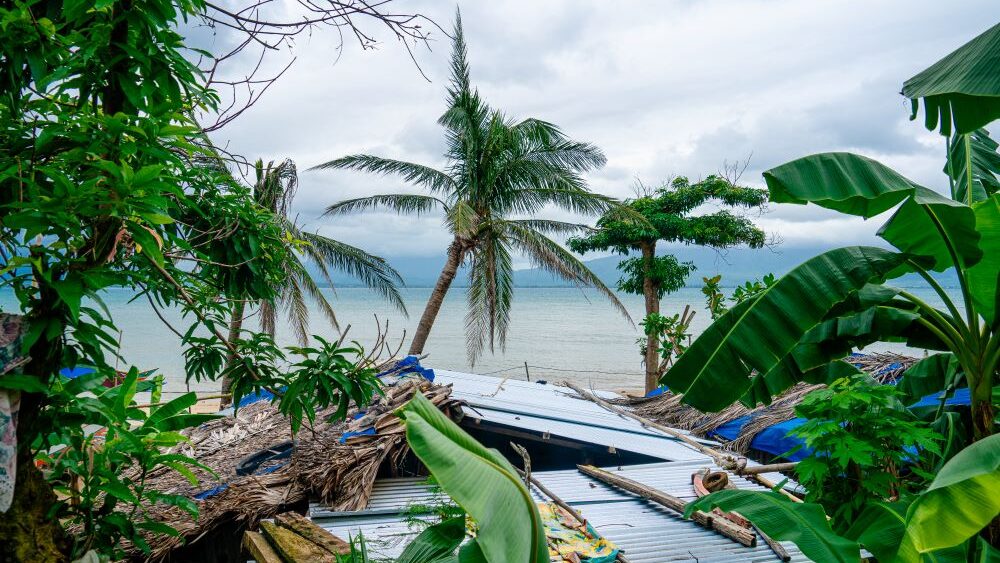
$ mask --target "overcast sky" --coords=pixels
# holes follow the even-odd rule
[[[943,189],[943,140],[908,119],[909,106],[898,93],[903,81],[993,25],[1000,15],[997,0],[817,1],[528,1],[518,2],[460,1],[469,50],[473,82],[490,104],[515,118],[536,117],[559,124],[571,138],[593,142],[605,151],[609,164],[589,177],[593,190],[621,198],[630,197],[636,178],[653,185],[675,173],[695,178],[718,172],[723,162],[753,157],[742,182],[762,186],[761,171],[810,153],[844,149],[874,157],[928,187]],[[296,63],[253,109],[215,135],[215,140],[250,158],[295,159],[301,170],[344,155],[363,152],[441,166],[442,130],[435,122],[443,111],[450,45],[447,37],[434,29],[432,50],[418,47],[414,52],[430,82],[423,78],[400,43],[373,22],[357,21],[382,41],[378,49],[363,51],[350,41],[337,61],[337,36],[322,31],[295,43]],[[375,214],[319,219],[323,207],[339,200],[373,193],[413,191],[395,179],[337,171],[303,172],[295,207],[299,220],[329,236],[390,257],[441,255],[450,239],[438,219]],[[819,247],[872,242],[880,221],[861,222],[811,207],[773,205],[758,223],[784,240],[783,245]],[[395,1],[394,12],[420,12],[450,30],[455,6],[450,2]],[[268,64],[285,63],[279,53]]]

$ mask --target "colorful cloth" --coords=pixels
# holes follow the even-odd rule
[[[579,561],[583,563],[612,563],[617,557],[619,550],[613,543],[600,536],[588,523],[585,527],[573,516],[559,506],[552,503],[539,503],[538,507],[545,530],[550,556],[553,561]]]
[[[17,451],[16,424],[20,400],[20,393],[14,390],[0,389],[0,513],[6,512],[12,503],[16,473]],[[0,313],[0,377],[26,363],[27,358],[21,355],[22,316]]]

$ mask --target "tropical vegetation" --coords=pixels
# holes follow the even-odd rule
[[[647,192],[625,204],[646,220],[641,222],[615,211],[600,218],[595,231],[569,240],[569,247],[576,252],[612,250],[621,254],[636,252],[641,254],[624,260],[617,266],[624,276],[618,281],[618,290],[645,297],[645,323],[646,343],[643,350],[645,359],[645,387],[647,392],[657,387],[666,365],[661,362],[660,336],[684,323],[666,323],[660,316],[660,302],[664,295],[682,287],[694,267],[692,263],[680,263],[674,255],[657,255],[656,249],[658,241],[709,246],[721,249],[743,244],[753,248],[760,248],[766,243],[765,233],[754,225],[749,218],[724,209],[705,214],[694,214],[695,210],[706,204],[714,203],[733,209],[744,209],[762,206],[767,200],[766,190],[737,185],[724,177],[713,175],[692,184],[686,177],[678,177],[668,184]]]
[[[1000,59],[1000,26],[994,27],[903,84],[903,94],[912,100],[914,118],[923,102],[927,129],[938,129],[945,139],[948,197],[922,186],[872,159],[848,153],[827,153],[803,157],[763,173],[773,202],[817,205],[866,219],[896,208],[878,233],[893,249],[860,246],[835,249],[808,260],[753,297],[724,312],[685,352],[661,380],[692,406],[712,412],[739,400],[749,405],[765,402],[800,381],[830,385],[799,408],[811,420],[798,431],[818,452],[798,465],[799,475],[814,488],[835,474],[838,487],[809,492],[818,503],[794,503],[773,492],[721,491],[696,502],[691,510],[715,507],[741,512],[774,537],[791,541],[816,560],[857,561],[859,544],[875,554],[881,562],[951,559],[990,560],[1000,556],[1000,505],[996,493],[1000,484],[1000,436],[996,436],[996,387],[1000,347],[997,312],[1000,275],[1000,194],[997,190],[1000,156],[985,127],[1000,114],[1000,80],[992,70]],[[905,342],[911,346],[940,351],[907,369],[894,391],[854,388],[861,375],[845,358],[852,350],[877,342]],[[930,287],[945,306],[938,308],[887,281],[912,272]],[[948,397],[966,387],[972,402],[968,422],[945,406]],[[950,272],[956,280],[962,301],[955,303],[939,282],[939,272]],[[919,415],[946,437],[940,446],[912,419]],[[938,408],[901,410],[928,394],[939,397]],[[921,493],[906,490],[926,476],[934,478]],[[832,530],[826,518],[827,509],[834,517]],[[861,400],[857,412],[849,407],[853,400]]]
[[[322,252],[290,239],[287,221],[257,203],[251,190],[233,180],[223,156],[208,143],[193,115],[217,110],[219,97],[190,58],[178,25],[209,10],[203,2],[155,0],[136,10],[130,2],[21,2],[0,6],[0,257],[0,284],[14,294],[22,316],[4,316],[16,369],[0,376],[0,394],[17,412],[14,486],[9,508],[0,513],[0,559],[15,561],[60,561],[85,555],[118,558],[124,541],[142,549],[144,534],[177,533],[142,516],[148,503],[171,503],[194,512],[192,501],[148,488],[143,475],[166,469],[189,477],[195,460],[164,450],[186,439],[177,432],[206,419],[184,412],[197,400],[193,392],[162,402],[155,385],[130,368],[121,385],[106,389],[102,383],[116,380],[117,330],[101,296],[108,288],[128,288],[157,312],[164,307],[181,307],[188,327],[172,328],[184,344],[188,378],[215,380],[227,372],[235,398],[268,390],[296,428],[326,405],[367,402],[378,387],[370,366],[359,365],[360,350],[321,341],[314,347],[278,348],[266,332],[232,340],[224,335],[235,302],[278,301],[297,253]],[[92,366],[95,372],[72,380],[59,374],[62,367]],[[102,446],[97,447],[89,425],[105,427]],[[137,392],[152,392],[153,400],[139,409]],[[36,462],[49,464],[43,474]]]
[[[329,215],[382,208],[399,213],[424,214],[440,210],[452,239],[448,247],[446,261],[410,342],[409,355],[422,353],[439,310],[461,266],[468,263],[469,286],[466,331],[468,357],[473,363],[486,348],[505,347],[513,295],[513,256],[521,252],[542,269],[575,284],[597,288],[624,316],[629,316],[615,294],[576,257],[547,235],[569,235],[587,230],[584,225],[534,217],[548,205],[581,214],[602,214],[618,207],[614,199],[589,191],[582,174],[605,164],[605,156],[596,146],[568,139],[556,125],[536,119],[514,120],[489,106],[471,85],[465,40],[459,13],[455,25],[447,109],[438,122],[446,129],[446,165],[443,169],[371,155],[350,155],[318,165],[313,169],[344,169],[398,176],[429,193],[373,195],[341,201],[326,208]]]

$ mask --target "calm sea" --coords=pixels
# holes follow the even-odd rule
[[[464,336],[465,288],[453,288],[445,302],[435,324],[425,350],[430,356],[423,361],[424,366],[525,379],[525,362],[531,378],[553,381],[567,379],[604,389],[636,389],[642,387],[642,368],[636,342],[642,331],[617,313],[604,298],[592,291],[564,288],[516,288],[506,349],[485,354],[473,367],[466,357]],[[121,290],[107,292],[105,300],[120,331],[121,368],[132,364],[142,369],[156,368],[166,376],[168,390],[175,391],[185,390],[184,363],[179,339],[160,322],[144,299],[132,301],[133,293]],[[357,340],[368,348],[376,335],[375,315],[384,323],[388,319],[390,340],[395,343],[411,335],[430,292],[430,288],[409,288],[402,290],[410,318],[389,307],[370,291],[362,288],[343,288],[336,291],[326,290],[342,328],[351,325],[348,340]],[[691,331],[698,335],[709,323],[710,317],[703,307],[703,296],[698,288],[685,288],[665,298],[662,305],[663,314],[679,313],[689,303],[697,311]],[[316,309],[311,309],[311,333],[335,340],[337,333]],[[641,296],[620,295],[636,324],[641,319],[643,306]],[[11,292],[0,289],[0,310],[16,313],[16,302]],[[164,316],[183,332],[185,326],[179,310],[167,310]],[[872,349],[919,354],[900,345],[883,344]],[[940,302],[930,290],[913,288],[912,292],[934,304]],[[280,342],[292,344],[290,333],[282,324],[277,335]],[[214,390],[214,384],[192,384],[194,390]]]

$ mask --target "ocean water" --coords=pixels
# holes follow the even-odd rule
[[[603,389],[636,390],[642,387],[643,371],[636,341],[642,334],[638,323],[643,314],[643,302],[640,296],[620,295],[635,324],[621,316],[602,296],[589,289],[515,287],[510,328],[505,349],[485,353],[473,366],[466,356],[464,326],[466,306],[465,288],[452,288],[441,310],[424,351],[430,355],[421,363],[429,367],[525,379],[525,362],[531,380],[544,379],[553,382],[566,379]],[[216,389],[216,383],[185,382],[183,354],[179,340],[156,316],[144,298],[133,301],[134,294],[124,290],[107,291],[105,301],[120,332],[120,369],[133,364],[141,369],[155,368],[166,376],[166,390],[179,393],[190,385],[191,390],[208,391]],[[376,316],[382,324],[388,321],[388,340],[404,352],[431,290],[427,288],[405,288],[402,293],[409,313],[408,319],[365,288],[343,288],[325,291],[335,309],[341,328],[351,326],[346,340],[355,340],[369,349],[377,334]],[[711,323],[699,288],[685,288],[664,298],[660,311],[667,315],[681,312],[689,303],[696,312],[691,329],[695,336]],[[334,340],[339,333],[312,307],[310,332]],[[0,311],[17,312],[17,304],[11,291],[0,289]],[[898,344],[880,344],[870,349],[877,351],[889,350],[914,355],[923,353]],[[166,310],[166,320],[183,332],[186,326],[178,310]],[[929,289],[919,288],[908,290],[934,305],[941,302]],[[279,324],[278,343],[293,344],[293,338],[283,320]],[[252,329],[256,322],[249,320],[247,326]]]

